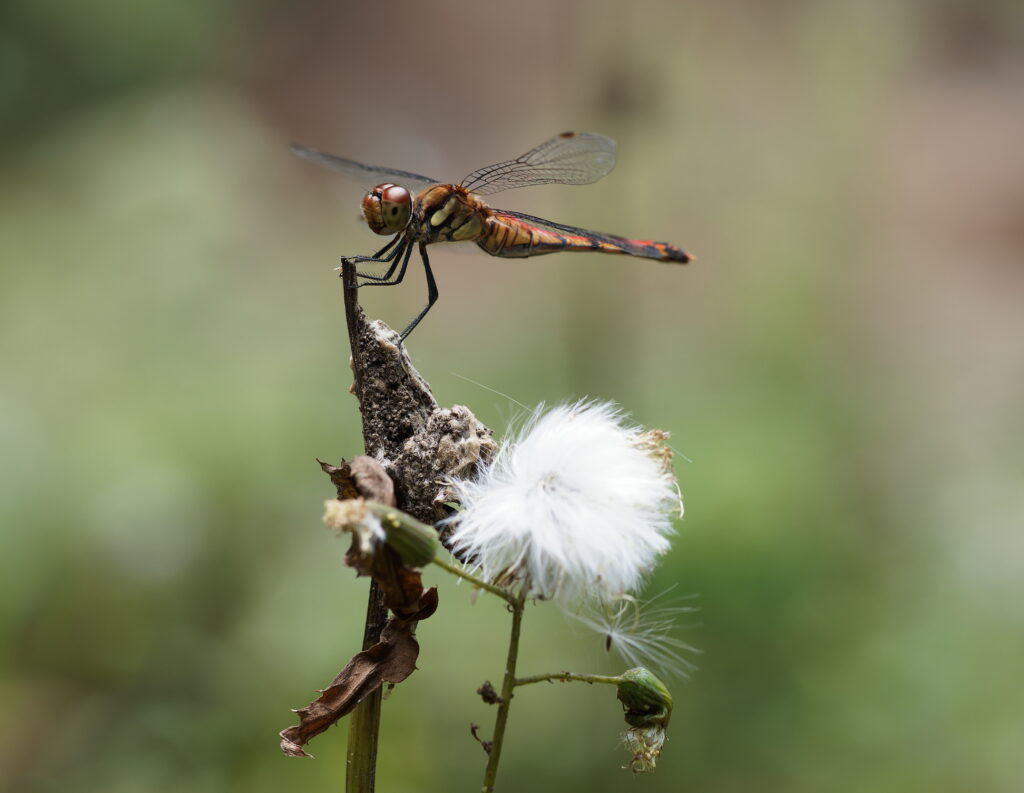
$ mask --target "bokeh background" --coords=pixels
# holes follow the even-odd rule
[[[526,405],[590,396],[617,399],[642,423],[671,430],[688,513],[650,591],[697,596],[701,612],[684,618],[678,637],[702,650],[695,674],[673,683],[677,704],[666,752],[654,776],[629,779],[613,692],[582,686],[523,690],[513,711],[500,790],[1020,791],[1024,760],[1024,6],[1012,0],[921,2],[433,2],[14,2],[0,9],[0,527],[0,788],[13,791],[260,791],[341,789],[345,725],[313,741],[313,762],[284,759],[276,735],[358,647],[366,594],[318,518],[331,488],[314,461],[360,453],[336,258],[371,251],[378,240],[358,224],[359,187],[288,155],[293,140],[362,160],[454,179],[569,128],[600,130],[620,141],[619,167],[599,184],[508,192],[499,205],[615,233],[674,241],[700,256],[686,268],[588,254],[513,261],[435,250],[442,300],[408,344],[441,404],[466,404],[499,432]],[[485,761],[467,726],[494,718],[473,690],[501,673],[508,617],[499,605],[435,574],[443,609],[420,627],[422,669],[387,700],[378,787],[383,791],[475,791]],[[527,621],[522,673],[567,668],[613,673],[621,668],[601,642],[542,604]],[[371,314],[400,327],[421,306],[426,290],[416,269],[402,287],[361,293]]]

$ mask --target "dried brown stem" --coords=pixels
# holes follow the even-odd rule
[[[346,792],[373,793],[375,786],[376,761],[378,748],[383,690],[378,687],[357,706],[350,723],[346,755]],[[361,410],[364,375],[364,359],[361,353],[360,319],[366,321],[358,304],[355,265],[345,260],[342,265],[343,292],[346,320],[350,345],[353,376],[353,390],[360,402]],[[381,588],[376,579],[371,579],[369,590],[362,649],[365,653],[377,642],[387,621],[387,613]],[[376,440],[368,435],[365,418],[363,422],[364,452],[372,455],[372,445]]]

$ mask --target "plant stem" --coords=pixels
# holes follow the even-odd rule
[[[624,679],[620,676],[608,676],[572,673],[565,671],[561,672],[543,674],[515,679],[513,685],[520,686],[541,682],[567,681],[578,681],[593,684],[604,684],[619,685]]]
[[[378,687],[352,713],[349,728],[346,756],[346,775],[345,788],[348,793],[373,793],[375,785],[376,760],[381,716],[382,690]],[[371,580],[363,642],[364,650],[377,643],[388,613],[383,604],[383,594],[377,580]]]
[[[381,716],[382,691],[377,689],[358,705],[351,718],[349,729],[346,755],[345,788],[348,793],[373,793],[375,786],[375,775]],[[343,291],[345,311],[353,365],[354,389],[357,396],[362,394],[363,369],[363,357],[360,353],[357,325],[357,310],[356,267],[346,260],[342,266]],[[387,620],[387,610],[383,602],[383,594],[376,581],[371,580],[362,648],[366,650],[378,642],[381,631]],[[363,421],[364,447],[367,454],[374,454],[369,443]]]
[[[352,393],[358,400],[365,454],[373,459],[389,461],[383,467],[395,485],[395,502],[372,495],[368,500],[392,506],[428,525],[445,516],[437,503],[439,481],[455,473],[442,465],[439,471],[437,464],[438,452],[447,443],[472,438],[479,442],[478,460],[486,460],[497,450],[489,430],[464,407],[444,412],[444,422],[431,421],[441,411],[428,384],[415,369],[397,334],[381,322],[368,322],[357,300],[357,271],[350,261],[342,261],[343,295],[353,377]],[[380,717],[380,695],[368,696],[351,716],[346,777],[349,793],[372,793]],[[370,609],[377,609],[373,618],[368,612],[364,649],[379,642],[380,628],[386,621],[386,612],[379,600],[371,594]],[[460,456],[457,463],[461,471],[468,463]],[[354,773],[352,764],[367,771]],[[339,492],[339,498],[351,497]]]
[[[494,585],[490,584],[458,567],[435,557],[433,563],[450,573],[456,576],[464,579],[470,582],[475,586],[490,592],[500,597],[509,603],[514,611],[522,598],[518,598],[508,591]]]
[[[357,706],[350,718],[346,755],[345,786],[346,793],[373,793],[375,786],[375,763],[378,745],[381,710],[381,691],[379,687]]]
[[[505,731],[515,683],[515,674],[526,592],[525,587],[520,593],[511,599],[512,620],[505,674],[503,681],[501,695],[502,700],[499,706],[492,738],[492,747],[490,751],[481,793],[493,793]]]

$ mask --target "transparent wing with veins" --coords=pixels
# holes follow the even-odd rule
[[[473,172],[462,181],[461,186],[472,193],[487,195],[514,188],[545,184],[588,184],[596,181],[611,171],[615,163],[616,144],[613,140],[597,133],[583,132],[566,132],[547,141],[515,159],[490,165]]]
[[[368,165],[293,143],[290,150],[297,155],[321,166],[350,177],[366,185],[371,186],[391,181],[404,186],[422,189],[440,182],[434,179],[410,172],[385,167]]]

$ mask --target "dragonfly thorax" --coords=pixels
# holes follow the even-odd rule
[[[363,217],[373,232],[382,235],[394,234],[404,229],[408,224],[411,216],[412,200],[410,192],[404,187],[391,183],[385,183],[377,186],[363,197],[362,204]]]
[[[457,185],[439,184],[431,187],[419,194],[415,202],[414,221],[417,225],[417,235],[428,242],[477,240],[483,230],[484,219],[488,209],[486,204]]]

